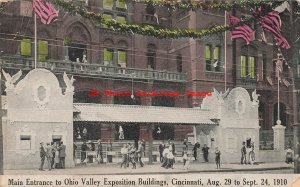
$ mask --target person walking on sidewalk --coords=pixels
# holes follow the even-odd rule
[[[163,165],[162,163],[161,167],[166,167],[168,163],[168,155],[170,151],[169,146],[166,146],[163,152],[164,160],[163,161]]]
[[[40,144],[40,153],[41,163],[39,169],[40,171],[44,171],[43,168],[45,159],[47,154],[44,148],[44,144],[42,141]]]
[[[247,153],[246,149],[245,142],[242,143],[241,154],[241,164],[246,164],[246,157]]]
[[[202,149],[203,155],[205,162],[208,162],[208,158],[209,150],[208,152],[209,149],[205,143],[204,146]]]
[[[53,149],[51,145],[49,144],[51,143],[47,143],[46,150],[48,167],[48,168],[50,172],[52,168],[53,154]]]
[[[215,154],[215,159],[217,167],[217,169],[220,169],[220,157],[221,153],[218,149],[218,147],[214,148],[216,149]]]
[[[184,151],[183,154],[183,167],[186,171],[188,168],[189,162],[187,152],[188,151]]]
[[[98,164],[103,163],[103,152],[101,139],[100,138],[97,142],[97,154]]]
[[[129,162],[132,163],[133,166],[132,169],[136,169],[136,147],[135,149],[134,145],[129,144],[129,149],[128,147],[129,152],[128,150],[129,158]]]
[[[165,148],[165,146],[162,141],[161,144],[159,146],[160,162],[163,163],[164,159],[163,152]]]
[[[200,148],[200,143],[198,142],[196,142],[192,150],[193,150],[193,155],[196,162],[197,159],[197,149]]]
[[[167,157],[167,166],[165,167],[166,169],[170,168],[174,169],[175,157],[172,151],[169,151]]]
[[[128,148],[126,144],[125,143],[121,149],[122,160],[120,168],[121,167],[122,168],[123,164],[125,169],[127,167],[128,157]]]
[[[138,148],[138,150],[136,151],[138,159],[138,161],[141,167],[145,166],[144,165],[144,163],[142,161],[142,156],[144,153],[144,149],[143,142],[141,141],[139,141]]]
[[[61,167],[63,170],[65,167],[65,163],[66,151],[66,147],[61,140],[59,148],[59,155]]]

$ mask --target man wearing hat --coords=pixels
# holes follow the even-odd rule
[[[39,169],[40,171],[44,171],[43,168],[45,159],[47,155],[47,154],[44,148],[44,144],[42,141],[40,144],[40,153],[41,163]]]
[[[102,144],[102,143],[100,138],[97,142],[97,152],[98,164],[103,163],[103,159]]]

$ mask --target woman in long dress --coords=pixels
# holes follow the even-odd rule
[[[58,147],[59,149],[59,143],[57,142],[55,142],[55,146],[56,144],[55,149],[55,156],[54,160],[55,164],[55,168],[57,168],[57,169],[61,167],[59,167],[60,161],[59,152]]]

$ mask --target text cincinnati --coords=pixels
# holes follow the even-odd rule
[[[177,97],[182,96],[179,91],[174,91],[176,92],[170,91],[143,91],[139,90],[134,93],[130,91],[121,91],[105,90],[104,92],[104,96],[111,97],[119,96],[120,97],[129,97],[133,95],[137,97],[154,97],[158,96]],[[202,92],[186,91],[185,94],[187,96],[192,96],[201,97],[212,96],[212,92]],[[89,97],[96,97],[100,95],[101,94],[99,90],[90,90],[88,94]]]

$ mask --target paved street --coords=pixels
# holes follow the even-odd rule
[[[131,169],[131,166],[125,169],[123,168],[121,169],[118,164],[100,164],[102,165],[91,164],[74,167],[76,168],[59,169],[55,169],[51,171],[45,170],[46,171],[32,170],[6,170],[5,173],[7,175],[24,174],[29,175],[42,175],[47,174],[54,175],[65,174],[69,175],[84,174],[94,175],[92,174],[101,175],[111,175],[134,174],[144,175],[149,174],[173,174],[196,173],[200,172],[211,173],[230,173],[234,172],[241,173],[271,173],[275,174],[288,173],[293,173],[293,165],[282,162],[283,163],[262,163],[255,165],[228,164],[223,164],[221,169],[216,169],[215,164],[211,163],[191,163],[188,170],[183,169],[182,163],[176,163],[173,169],[167,169],[163,168],[158,164],[146,165],[142,168],[137,166],[137,169]]]

